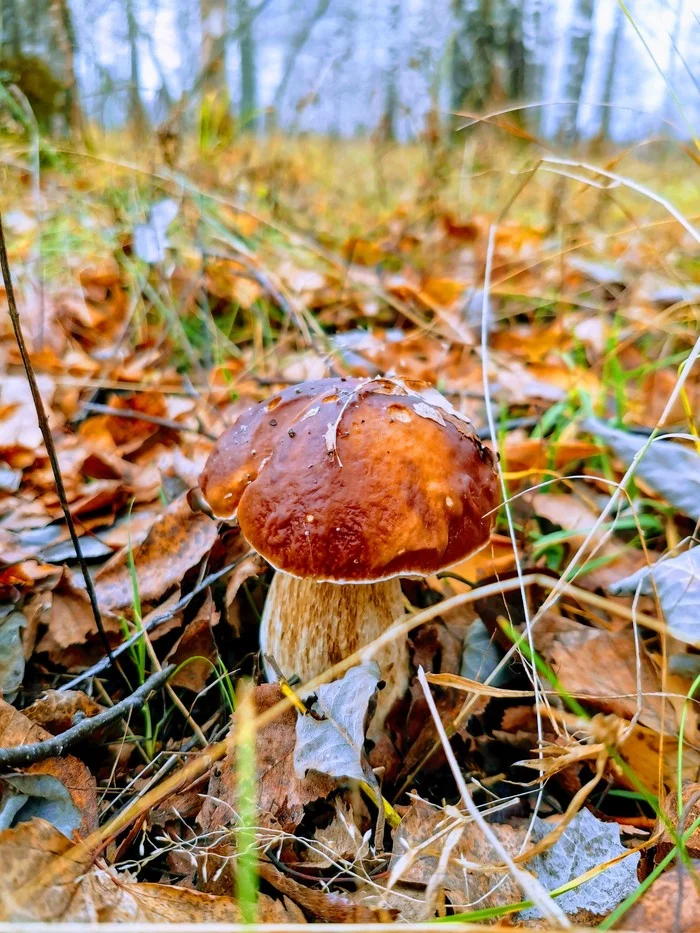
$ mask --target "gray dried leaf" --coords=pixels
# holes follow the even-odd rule
[[[16,611],[9,614],[0,624],[0,693],[9,703],[13,700],[22,682],[25,668],[25,661],[22,644],[21,629],[26,626],[26,618],[22,613]]]
[[[364,738],[364,722],[370,700],[376,690],[380,675],[379,666],[373,662],[352,668],[339,680],[323,685],[316,690],[317,700],[312,707],[315,712],[324,716],[324,720],[316,720],[310,716],[299,716],[296,725],[296,745],[294,755],[295,774],[302,779],[310,769],[336,777],[346,777],[362,780],[366,779],[362,766],[361,757]]]
[[[48,774],[13,774],[2,778],[3,792],[0,798],[0,831],[37,818],[43,819],[50,823],[66,836],[71,837],[74,830],[78,829],[82,819],[81,814],[64,784],[57,778]]]
[[[650,568],[644,568],[610,586],[608,591],[614,595],[634,594],[639,586],[640,595],[653,595],[655,586],[667,624],[673,636],[683,642],[693,645],[700,645],[700,547],[696,547],[676,557],[658,561]]]
[[[654,440],[638,462],[635,474],[660,494],[671,504],[696,521],[700,520],[700,455],[690,448],[670,440]],[[648,441],[646,437],[619,430],[595,418],[590,417],[584,420],[585,429],[601,437],[621,460],[629,466]]]
[[[550,849],[528,862],[527,866],[548,891],[553,891],[588,871],[601,865],[628,851],[621,845],[619,828],[616,823],[605,823],[596,819],[588,810],[581,810],[571,822],[561,837]],[[638,886],[637,867],[640,857],[639,852],[630,854],[591,879],[558,897],[556,902],[566,913],[572,915],[585,910],[599,916],[607,915]],[[532,841],[538,842],[551,832],[552,826],[540,818],[535,818]],[[542,916],[536,906],[520,912],[520,919],[536,919]]]
[[[167,230],[177,214],[179,206],[177,201],[166,198],[155,204],[149,212],[147,223],[135,225],[133,232],[133,249],[138,258],[147,263],[155,263],[165,261],[166,251],[170,246],[167,236]]]
[[[461,676],[484,684],[497,667],[503,657],[503,653],[492,637],[481,619],[476,619],[468,628],[464,643],[460,671]],[[494,686],[502,686],[508,681],[508,669],[503,669],[489,682]]]

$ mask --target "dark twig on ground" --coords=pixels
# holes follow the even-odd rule
[[[204,578],[187,594],[161,614],[155,615],[143,623],[143,627],[139,629],[125,641],[113,649],[112,654],[115,658],[124,653],[136,642],[143,637],[143,632],[149,632],[158,625],[170,619],[178,612],[185,608],[194,597],[235,568],[253,552],[248,551],[240,558]],[[110,657],[105,657],[60,687],[58,691],[65,691],[74,689],[79,685],[108,669],[111,663]]]
[[[0,213],[0,264],[6,292],[9,313],[15,336],[29,384],[40,428],[52,470],[57,493],[73,545],[85,582],[86,589],[99,635],[110,660],[130,688],[129,682],[121,666],[115,662],[107,635],[103,623],[94,585],[84,557],[69,506],[54,443],[43,402],[24,337],[14,293],[1,215]]]
[[[178,432],[187,432],[200,435],[216,441],[217,436],[198,428],[194,428],[182,423],[134,410],[123,409],[93,402],[85,402],[82,407],[82,412],[111,415],[117,417],[141,421]]]
[[[132,710],[141,708],[151,693],[164,685],[175,670],[177,665],[171,664],[153,674],[134,692],[103,712],[91,717],[85,718],[61,734],[44,741],[4,748],[0,748],[0,767],[22,767],[63,754],[68,748],[92,735],[101,728],[124,716]]]

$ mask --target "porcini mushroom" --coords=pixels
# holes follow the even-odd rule
[[[480,441],[468,419],[456,412],[441,394],[422,383],[386,377],[371,379],[333,378],[307,382],[287,389],[243,415],[217,442],[200,477],[200,490],[216,518],[227,520],[236,518],[247,541],[277,570],[267,596],[261,626],[261,646],[287,677],[295,673],[305,682],[375,639],[404,612],[400,575],[431,575],[464,559],[487,544],[499,498],[493,454]],[[375,656],[388,687],[380,699],[383,714],[408,685],[408,657],[405,638],[384,648]]]

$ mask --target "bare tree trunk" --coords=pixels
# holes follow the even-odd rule
[[[200,63],[203,75],[202,87],[203,91],[225,92],[227,87],[225,62],[226,54],[226,0],[200,0],[201,34]]]
[[[17,0],[2,0],[0,7],[0,12],[2,20],[2,45],[3,57],[8,55],[16,59],[20,57],[22,53],[22,41]]]
[[[620,46],[623,30],[625,17],[622,8],[617,5],[614,24],[604,81],[600,133],[601,139],[609,139],[613,112],[612,104],[614,96],[614,85]]]
[[[128,109],[129,121],[138,139],[142,138],[144,133],[148,130],[149,123],[140,92],[141,81],[140,76],[140,66],[138,44],[139,28],[132,0],[126,0],[125,6],[130,62],[130,78],[128,92]]]
[[[255,42],[253,32],[253,15],[248,0],[237,0],[238,25],[237,30],[239,38],[241,84],[240,119],[242,125],[255,130],[257,123],[257,83],[255,49]]]
[[[679,57],[678,50],[681,34],[681,28],[684,15],[685,0],[678,0],[676,7],[673,32],[670,39],[670,50],[666,84],[663,104],[661,110],[661,123],[672,118],[675,108],[673,97],[673,92],[675,84],[677,63]]]
[[[397,139],[397,123],[399,104],[400,50],[400,39],[402,4],[401,0],[392,0],[389,12],[389,65],[387,73],[387,84],[383,122],[384,126],[384,137],[388,142]]]
[[[71,133],[82,138],[87,147],[91,149],[91,142],[88,135],[80,100],[80,91],[75,69],[75,61],[78,50],[76,34],[71,10],[69,4],[69,0],[53,0],[54,13],[58,26],[58,43],[63,54],[64,70],[66,78],[65,107],[65,119]]]
[[[330,4],[330,0],[318,0],[316,7],[297,32],[292,38],[289,50],[285,58],[282,77],[274,94],[275,107],[279,107],[287,88],[295,66],[297,58],[309,39],[315,26],[325,14]]]
[[[559,129],[559,137],[561,142],[569,144],[577,139],[581,97],[585,80],[589,57],[594,15],[594,0],[575,0],[570,31],[569,49],[567,58],[568,66],[564,97],[572,103],[567,104]]]
[[[453,9],[456,22],[453,47],[451,75],[451,87],[452,107],[455,112],[465,108],[481,110],[490,94],[492,83],[492,59],[493,33],[489,0],[453,0]]]

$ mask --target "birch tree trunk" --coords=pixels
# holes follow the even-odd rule
[[[237,13],[238,19],[237,30],[239,38],[241,95],[239,116],[242,125],[251,129],[255,129],[257,125],[257,91],[256,52],[253,28],[253,14],[249,0],[237,0]]]
[[[622,8],[618,5],[616,10],[613,30],[607,62],[603,88],[603,92],[601,112],[600,137],[609,140],[613,115],[614,86],[620,47],[625,18]]]
[[[129,51],[130,75],[128,91],[128,114],[129,122],[137,138],[143,138],[144,133],[148,130],[149,123],[141,95],[141,77],[138,42],[139,34],[139,28],[135,10],[133,0],[126,0],[125,11],[127,26],[127,35]]]
[[[560,124],[558,136],[562,143],[569,144],[578,138],[581,97],[584,85],[590,52],[594,15],[594,0],[575,0],[573,7],[573,16],[569,28],[570,34],[567,59],[568,65],[567,69],[564,96],[568,102]]]

